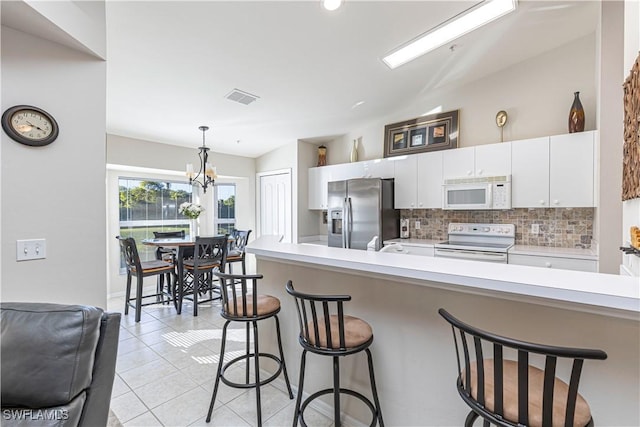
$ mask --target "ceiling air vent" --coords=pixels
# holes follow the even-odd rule
[[[236,88],[235,87],[232,91],[225,96],[228,99],[242,104],[247,105],[257,100],[259,97],[255,95],[243,91]]]

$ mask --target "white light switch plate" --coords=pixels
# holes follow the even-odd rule
[[[16,260],[19,261],[42,259],[46,258],[46,239],[29,239],[27,240],[17,240]]]
[[[415,221],[415,229],[420,229],[421,227],[420,221]]]

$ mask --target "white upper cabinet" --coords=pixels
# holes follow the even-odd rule
[[[395,161],[394,200],[394,209],[414,209],[417,205],[417,155],[409,155]]]
[[[309,168],[308,193],[308,209],[327,209],[327,186],[328,182],[345,180],[359,178],[394,178],[394,162],[390,159],[376,159],[374,160],[325,166],[319,167]]]
[[[442,184],[444,179],[512,175],[512,207],[517,208],[556,207],[594,207],[596,199],[594,194],[596,130],[570,134],[416,154],[404,156],[313,168],[309,168],[309,209],[327,209],[327,182],[357,178],[395,178],[395,209],[442,208]]]
[[[595,131],[589,131],[550,137],[550,187],[550,207],[595,207],[594,188],[594,165]]]
[[[443,157],[443,175],[445,179],[453,178],[470,177],[475,176],[475,147],[465,147],[467,148],[462,148],[447,150]]]
[[[443,165],[443,150],[434,152],[421,154],[416,155],[417,159],[417,200],[418,208],[442,208],[442,202]]]
[[[308,173],[308,209],[327,209],[327,194],[328,170],[326,166],[320,167],[309,168]]]
[[[361,162],[357,162],[363,164],[363,173],[362,177],[367,178],[394,178],[394,167],[395,159],[391,158],[385,158],[381,159],[377,159]]]
[[[409,155],[402,159],[395,161],[395,169],[394,196],[396,209],[417,209],[442,208],[442,173],[443,151],[437,151],[435,152]]]
[[[511,143],[509,143],[483,145],[443,151],[443,179],[470,177],[497,176],[511,174]]]
[[[512,142],[512,207],[517,208],[526,208],[549,207],[549,137],[531,139]]]

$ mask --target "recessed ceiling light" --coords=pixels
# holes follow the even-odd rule
[[[338,9],[342,4],[343,0],[323,0],[323,7],[327,10],[332,11]]]
[[[358,102],[357,102],[350,108],[354,109],[364,104],[366,102],[364,101],[360,101]]]
[[[395,50],[394,52],[384,57],[383,61],[392,69],[404,64],[459,37],[472,31],[490,22],[515,10],[517,6],[517,0],[486,0],[481,3],[469,9],[420,36],[408,44]]]

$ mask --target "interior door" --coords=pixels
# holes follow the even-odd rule
[[[292,215],[291,208],[291,176],[290,172],[284,172],[265,175],[260,175],[260,204],[259,208],[260,224],[260,235],[279,235],[284,236],[282,242],[291,242],[292,233],[291,220]]]

